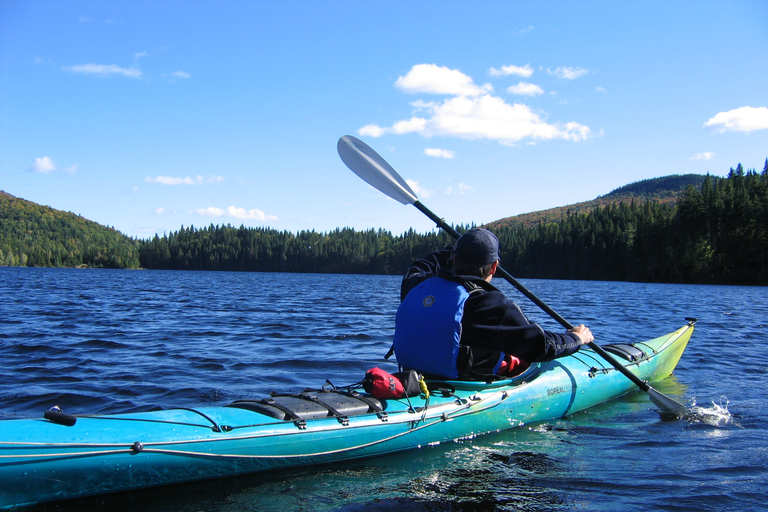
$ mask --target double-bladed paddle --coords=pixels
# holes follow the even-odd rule
[[[337,148],[342,161],[358,176],[381,192],[405,205],[412,204],[456,240],[461,234],[423,205],[410,187],[392,167],[375,151],[366,144],[353,136],[345,135],[338,140]],[[590,342],[588,346],[616,369],[649,395],[650,400],[665,413],[683,415],[687,410],[686,406],[656,390],[633,374],[596,343]],[[572,329],[573,325],[566,320],[530,291],[499,265],[497,273],[566,329]]]

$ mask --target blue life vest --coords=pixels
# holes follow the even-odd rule
[[[461,284],[437,277],[432,277],[419,284],[408,293],[398,309],[396,317],[396,327],[393,344],[398,364],[409,369],[446,378],[458,379],[460,375],[457,365],[461,335],[461,324],[465,303],[470,295],[466,288]]]

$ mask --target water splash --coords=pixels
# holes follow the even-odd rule
[[[689,412],[683,418],[690,423],[702,423],[714,426],[725,426],[733,423],[733,416],[728,409],[729,401],[724,397],[722,397],[719,404],[712,401],[712,407],[707,407],[696,405],[695,398]]]

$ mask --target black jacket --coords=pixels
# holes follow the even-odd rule
[[[492,373],[492,369],[498,360],[500,351],[530,362],[548,361],[577,352],[581,345],[578,336],[572,333],[555,333],[543,330],[538,324],[529,321],[518,306],[507,298],[502,292],[481,278],[473,276],[457,276],[452,273],[452,257],[454,246],[449,246],[413,262],[405,274],[401,286],[401,300],[405,298],[408,292],[421,282],[436,276],[460,283],[470,281],[480,287],[481,291],[472,293],[465,303],[462,324],[461,344],[471,347],[472,361],[472,371],[479,373]]]

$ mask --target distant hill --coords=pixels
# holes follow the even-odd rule
[[[629,204],[633,201],[637,204],[642,204],[648,201],[657,201],[661,203],[676,203],[683,192],[691,185],[699,189],[707,176],[704,175],[688,174],[684,175],[674,175],[644,180],[623,186],[593,200],[505,218],[486,224],[488,228],[495,229],[520,225],[529,226],[552,222],[565,217],[569,214],[580,213],[587,213],[595,208],[622,202]]]
[[[139,268],[139,249],[138,242],[117,231],[69,212],[65,212],[31,202],[0,191],[0,266],[86,267]]]
[[[193,268],[208,269],[212,262],[210,254],[197,255],[205,264],[194,265],[196,249],[185,247],[181,250],[175,246],[181,239],[190,237],[189,229],[181,231],[169,240],[165,240],[169,247],[157,240],[138,241],[130,238],[117,231],[77,215],[37,204],[0,191],[0,266],[106,267],[117,268]],[[689,185],[700,187],[706,177],[702,175],[673,175],[629,184],[590,201],[506,218],[487,224],[491,229],[515,226],[533,226],[553,222],[572,213],[587,213],[598,207],[621,202],[641,204],[653,199],[661,203],[675,202]],[[340,243],[337,238],[352,237],[356,242],[346,241],[341,245],[367,246],[370,233],[352,233],[346,230],[322,234],[314,233],[297,235],[266,229],[257,238],[276,247],[251,248],[250,253],[279,254],[279,265],[270,266],[270,259],[262,254],[258,264],[250,265],[251,269],[292,271],[284,261],[302,262],[303,268],[316,268],[318,257],[309,262],[301,260],[307,255],[292,246],[297,243],[307,245],[302,238],[311,235],[324,241],[329,246]],[[234,241],[228,231],[223,240],[217,241],[217,247],[224,252],[220,259],[227,264],[242,266],[243,255],[234,256],[243,240]],[[370,271],[387,273],[394,267],[398,271],[414,256],[409,249],[402,260]],[[193,235],[201,239],[213,236],[207,231],[226,231],[229,226],[218,228],[212,226]],[[334,254],[334,259],[345,263],[340,267],[349,269],[349,254]],[[384,244],[399,238],[385,232],[384,240],[371,245]],[[218,261],[211,269],[232,269]],[[311,243],[315,249],[322,246],[318,243]]]

